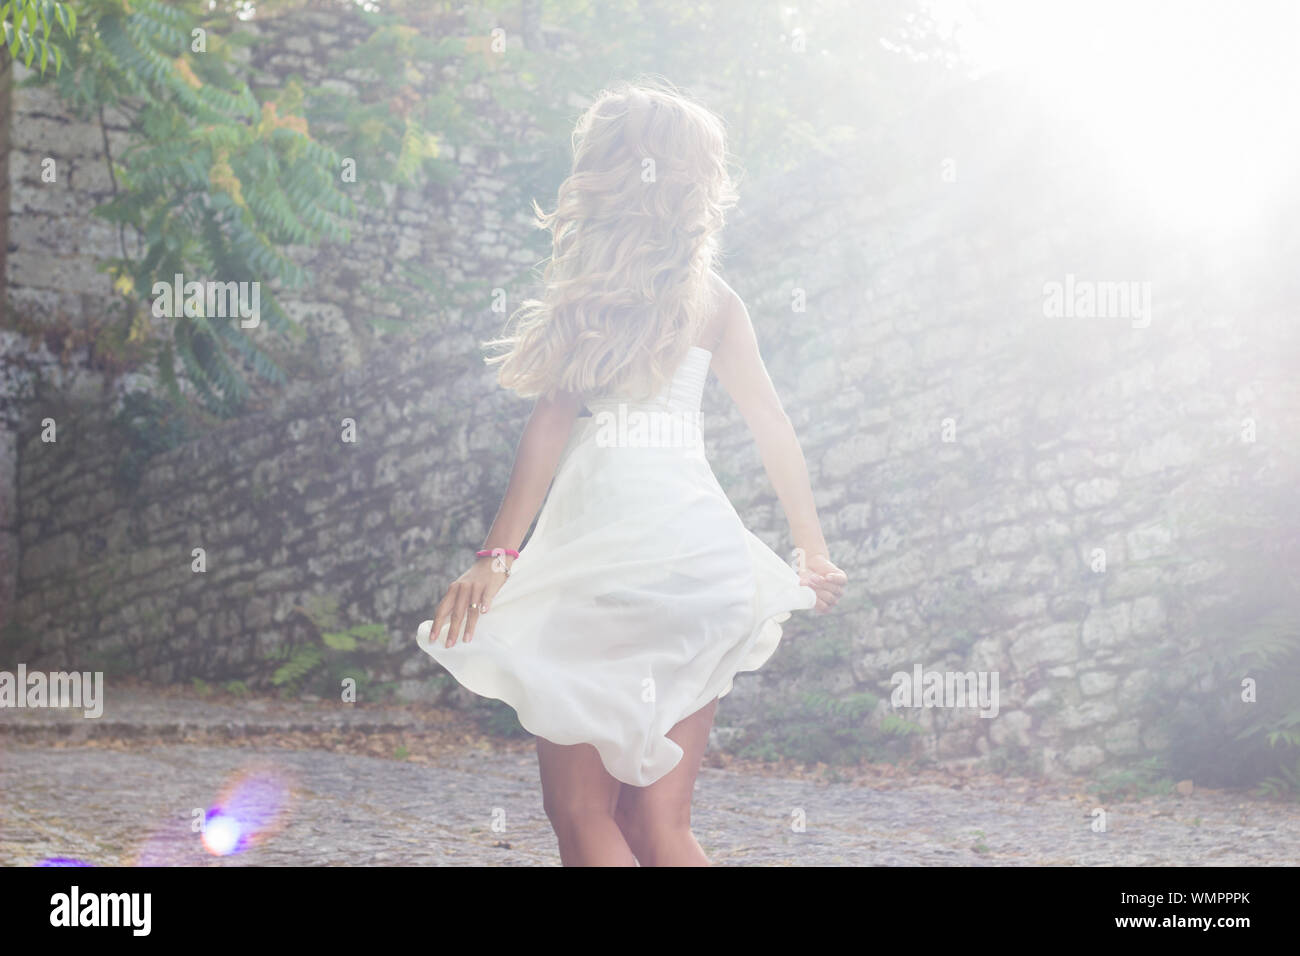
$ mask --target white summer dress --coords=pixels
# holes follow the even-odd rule
[[[636,403],[608,397],[586,402],[592,414],[576,420],[535,529],[486,613],[479,618],[472,641],[445,648],[447,624],[431,643],[432,620],[420,624],[416,643],[472,692],[510,704],[526,731],[560,745],[592,743],[611,776],[628,785],[648,786],[676,767],[684,751],[665,735],[675,724],[730,691],[737,672],[757,670],[773,655],[791,610],[814,608],[816,596],[791,567],[746,528],[717,481],[705,457],[696,423],[712,353],[695,345],[657,399]]]

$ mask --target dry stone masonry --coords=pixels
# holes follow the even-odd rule
[[[1053,116],[1028,93],[987,81],[921,107],[905,126],[771,180],[751,182],[728,233],[724,273],[749,304],[771,372],[803,443],[832,553],[852,582],[835,616],[796,615],[786,625],[787,642],[764,671],[741,679],[719,713],[723,737],[762,725],[777,702],[872,693],[882,701],[862,722],[898,715],[922,727],[918,743],[939,759],[1017,755],[1035,769],[1086,771],[1154,754],[1165,744],[1146,706],[1154,694],[1194,689],[1200,676],[1179,662],[1209,639],[1195,624],[1201,610],[1234,598],[1212,535],[1191,533],[1204,493],[1226,485],[1248,498],[1292,436],[1298,404],[1277,336],[1294,317],[1295,281],[1231,251],[1182,241],[1160,222],[1136,218]],[[429,301],[430,331],[395,345],[376,345],[352,327],[355,315],[374,310],[365,283],[403,283],[402,262],[454,283],[528,291],[518,278],[539,256],[526,214],[503,173],[507,149],[486,142],[451,144],[460,172],[452,184],[390,190],[348,247],[320,253],[313,288],[289,302],[330,374],[291,386],[271,405],[150,459],[134,489],[115,481],[121,439],[107,426],[114,398],[137,382],[106,382],[5,325],[6,488],[1,555],[16,579],[3,660],[134,673],[156,681],[265,679],[275,654],[315,639],[310,608],[327,598],[343,627],[380,623],[390,635],[376,670],[412,699],[447,693],[412,635],[483,535],[501,496],[527,405],[494,388],[474,346],[501,322],[487,304]],[[100,126],[69,117],[47,93],[5,88],[10,115],[0,134],[8,155],[5,284],[12,311],[35,323],[92,323],[111,293],[95,264],[119,239],[84,213],[108,191]],[[747,523],[780,553],[790,549],[783,518],[740,417],[712,382],[702,425],[715,470]],[[347,42],[347,25],[316,9],[271,25],[252,56],[275,76],[320,69],[322,47]],[[997,674],[997,716],[962,707],[890,709],[893,674],[922,671]],[[1053,314],[1052,293],[1084,283],[1134,283],[1123,315]],[[67,173],[61,190],[37,186],[39,159],[48,152]],[[1297,251],[1278,220],[1259,247]],[[42,441],[44,419],[58,422],[57,442]],[[109,124],[109,145],[128,134]]]

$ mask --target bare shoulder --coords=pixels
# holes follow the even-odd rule
[[[710,270],[712,307],[711,313],[704,330],[704,339],[714,347],[720,345],[734,330],[749,325],[748,313],[743,301],[739,295],[717,272]]]
[[[784,411],[764,364],[754,326],[743,300],[725,281],[715,275],[713,279],[717,303],[712,318],[718,339],[710,366],[713,373],[729,394],[752,429],[784,421]]]

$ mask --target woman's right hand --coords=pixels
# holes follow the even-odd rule
[[[463,624],[463,639],[467,643],[471,640],[480,615],[486,613],[493,598],[507,579],[511,560],[508,556],[495,557],[486,556],[479,559],[465,572],[452,583],[437,608],[430,633],[430,643],[437,640],[443,624],[450,621],[445,647],[451,648],[460,636]]]
[[[829,612],[839,600],[847,583],[847,576],[844,571],[832,563],[826,554],[804,554],[799,571],[800,584],[812,587],[818,597],[814,612],[821,614]]]

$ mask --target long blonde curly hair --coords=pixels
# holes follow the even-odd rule
[[[542,297],[526,300],[510,318],[503,336],[483,344],[503,351],[485,360],[499,366],[499,383],[525,397],[551,397],[561,390],[590,396],[623,392],[643,396],[656,393],[668,380],[699,333],[710,308],[712,270],[725,212],[738,198],[729,173],[724,124],[711,111],[668,84],[639,82],[603,90],[581,117],[572,133],[573,161],[570,174],[559,187],[556,209],[549,214],[533,203],[538,226],[552,232],[552,253],[544,272]]]

